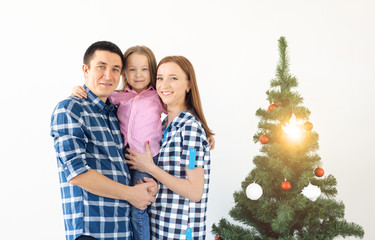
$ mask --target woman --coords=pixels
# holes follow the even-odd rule
[[[146,144],[146,153],[142,154],[129,149],[128,159],[127,163],[137,170],[151,174],[159,183],[159,192],[154,203],[152,203],[150,212],[152,239],[205,239],[206,223],[206,216],[210,167],[210,161],[209,144],[206,138],[214,135],[208,127],[202,109],[194,70],[192,64],[183,56],[170,56],[161,60],[158,66],[156,88],[159,96],[167,108],[167,117],[162,124],[164,132],[157,165],[153,162],[148,144]]]

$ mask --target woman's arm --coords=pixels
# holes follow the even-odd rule
[[[204,169],[202,168],[186,169],[187,173],[187,179],[182,179],[174,176],[168,173],[154,164],[149,146],[150,145],[146,144],[146,154],[138,153],[130,149],[127,149],[130,154],[125,155],[127,159],[127,164],[132,165],[130,168],[138,170],[138,171],[147,172],[164,185],[171,190],[176,193],[191,200],[196,202],[200,201],[203,194],[204,188]]]
[[[201,200],[203,194],[204,188],[204,169],[202,168],[186,169],[187,174],[188,178],[186,179],[182,179],[174,176],[166,172],[160,168],[155,165],[149,173],[150,174],[169,189],[176,193],[193,201],[198,202]]]

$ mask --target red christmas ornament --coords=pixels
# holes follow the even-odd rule
[[[269,141],[268,137],[266,135],[262,135],[259,139],[260,143],[263,144],[267,144]]]
[[[284,180],[281,184],[281,188],[286,191],[290,190],[291,188],[291,183],[290,182],[285,180],[285,182]]]
[[[315,175],[318,177],[322,177],[324,174],[324,170],[321,168],[319,167],[315,169]]]
[[[276,109],[276,105],[274,104],[270,104],[268,107],[268,111],[271,112],[275,107]]]
[[[221,237],[216,237],[215,240],[222,240]]]
[[[307,131],[311,131],[313,128],[313,124],[310,122],[305,122],[304,125],[304,129]]]

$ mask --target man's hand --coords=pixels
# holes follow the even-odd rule
[[[69,181],[70,184],[78,186],[96,195],[109,198],[126,200],[132,205],[139,209],[143,210],[155,200],[155,190],[151,190],[158,187],[154,180],[147,181],[146,183],[137,184],[135,187],[125,185],[112,180],[103,175],[95,170],[91,169],[87,172],[79,175],[75,177]]]
[[[151,202],[155,201],[154,191],[153,190],[151,194],[148,189],[157,188],[156,182],[154,180],[149,182],[148,182],[135,185],[135,186],[130,188],[130,192],[128,195],[128,202],[135,207],[141,210],[143,210],[147,208],[147,206],[151,204]]]
[[[157,196],[156,195],[158,192],[158,186],[156,182],[153,178],[144,177],[145,182],[149,182],[154,183],[153,186],[152,186],[147,189],[149,193],[153,196]],[[140,181],[142,181],[141,179]]]

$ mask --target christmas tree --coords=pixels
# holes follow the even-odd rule
[[[344,204],[333,199],[337,193],[335,176],[329,175],[324,177],[324,171],[321,167],[321,159],[316,152],[319,148],[318,141],[318,135],[313,129],[313,124],[309,121],[310,111],[302,105],[303,99],[295,89],[298,85],[297,79],[290,74],[287,50],[287,44],[283,36],[279,40],[280,59],[276,73],[276,78],[271,81],[271,88],[266,93],[270,104],[266,109],[260,108],[255,112],[260,119],[257,132],[253,138],[255,143],[261,143],[260,155],[255,156],[253,160],[255,166],[243,182],[241,191],[234,193],[235,206],[230,211],[230,216],[242,224],[236,225],[223,218],[217,225],[213,224],[212,231],[218,239],[226,240],[233,239],[304,239],[308,240],[317,239],[332,239],[338,236],[346,237],[351,236],[362,238],[364,234],[363,228],[357,224],[347,222],[344,218]]]

